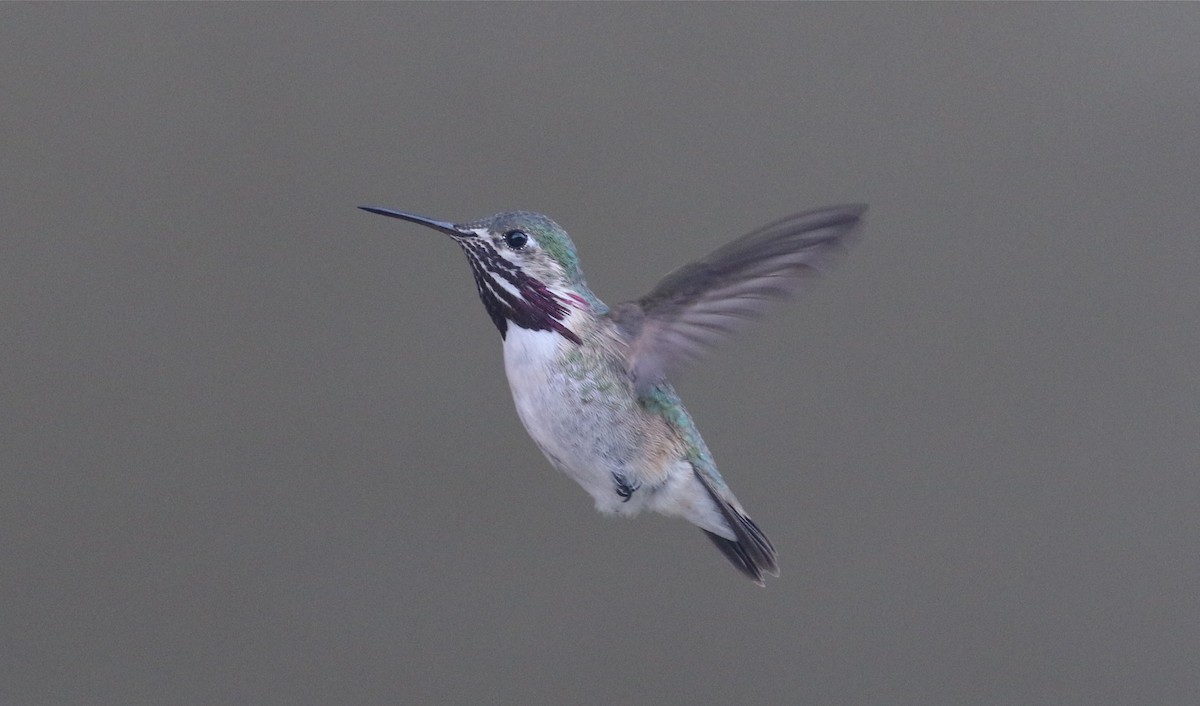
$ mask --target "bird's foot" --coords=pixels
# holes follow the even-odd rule
[[[612,475],[615,485],[615,491],[618,496],[622,498],[622,502],[628,502],[634,493],[640,488],[640,484],[634,483],[630,483],[624,475],[613,471]]]

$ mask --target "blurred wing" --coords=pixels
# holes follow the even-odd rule
[[[849,205],[796,214],[756,230],[720,248],[702,260],[684,266],[667,275],[652,291],[638,301],[622,303],[614,311],[614,317],[629,341],[631,370],[640,389],[666,377],[669,372],[699,357],[739,329],[743,323],[764,313],[771,303],[792,295],[806,276],[820,272],[827,261],[859,223],[866,205]]]

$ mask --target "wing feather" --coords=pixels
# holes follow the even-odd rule
[[[663,379],[676,368],[696,359],[739,330],[746,321],[762,316],[772,303],[793,295],[806,277],[823,271],[828,261],[860,223],[867,206],[858,204],[817,210],[794,215],[758,229],[722,247],[705,258],[682,267],[665,276],[644,298],[619,305],[612,313],[629,341],[631,369],[639,386],[643,387]]]

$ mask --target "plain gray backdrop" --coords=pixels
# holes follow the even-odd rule
[[[1192,704],[1200,702],[1200,285],[1200,5],[63,5],[0,7],[0,413],[0,703],[13,706],[92,704],[373,704],[418,703]],[[662,274],[769,220],[810,208],[861,199],[872,206],[862,239],[820,284],[677,381],[681,392],[740,499],[778,545],[783,574],[762,590],[743,579],[691,525],[653,516],[624,521],[596,515],[588,496],[549,466],[518,424],[503,374],[499,338],[478,302],[464,258],[444,236],[355,210],[365,202],[461,221],[516,207],[547,212],[573,235],[594,291],[611,304],[643,294]]]

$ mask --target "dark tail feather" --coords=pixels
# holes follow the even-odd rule
[[[772,544],[753,521],[734,507],[720,495],[705,476],[697,471],[697,476],[721,512],[727,523],[735,533],[736,541],[728,539],[707,530],[702,530],[706,535],[734,566],[760,586],[764,586],[763,573],[779,576],[775,550]]]

